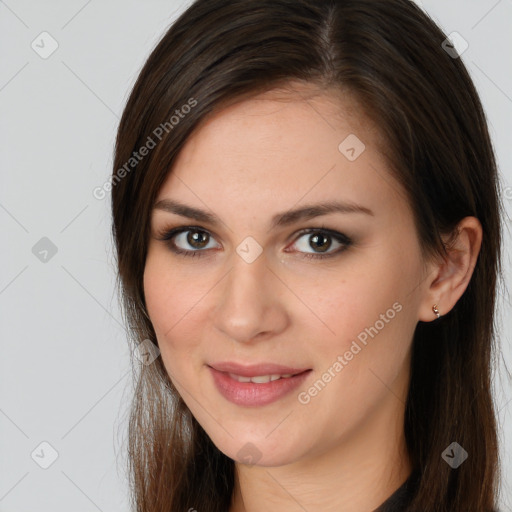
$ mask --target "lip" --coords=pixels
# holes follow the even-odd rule
[[[210,366],[209,366],[216,388],[223,397],[236,405],[248,407],[260,407],[274,402],[284,397],[301,385],[313,370],[308,369],[288,378],[280,379],[266,383],[259,384],[250,382],[246,383],[239,382],[229,376],[227,372],[220,371]],[[281,366],[271,365],[264,367],[268,369],[263,372],[257,372],[253,369],[244,368],[247,372],[251,372],[254,374],[249,376],[274,374],[293,373],[297,370]],[[237,371],[228,372],[240,375],[240,366]],[[279,367],[280,371],[274,371]],[[271,372],[266,371],[270,368]]]
[[[269,375],[276,374],[283,375],[290,374],[295,375],[310,369],[311,368],[294,368],[286,366],[269,363],[265,363],[246,365],[233,362],[221,362],[217,363],[208,365],[208,366],[220,372],[236,374],[237,375],[247,377],[253,377],[261,375]]]

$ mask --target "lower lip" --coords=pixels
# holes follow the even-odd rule
[[[262,406],[273,402],[281,398],[290,393],[302,384],[312,370],[308,370],[298,375],[287,378],[283,378],[265,383],[259,384],[250,382],[246,383],[239,382],[231,378],[228,374],[209,367],[218,391],[228,400],[236,405],[245,406]]]

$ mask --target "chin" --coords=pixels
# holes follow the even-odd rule
[[[281,444],[281,450],[277,453],[274,447],[264,441],[257,442],[246,441],[235,445],[231,445],[227,451],[218,447],[224,454],[238,463],[250,467],[254,466],[261,467],[277,467],[287,465],[296,461],[296,450],[290,447],[287,451]]]

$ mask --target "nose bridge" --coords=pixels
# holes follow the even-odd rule
[[[270,297],[267,297],[267,291],[266,284],[269,278],[266,274],[270,272],[263,256],[258,257],[256,260],[249,263],[238,255],[234,255],[232,259],[232,268],[227,277],[223,290],[223,295],[221,304],[230,308],[231,314],[233,314],[237,311],[241,312],[251,306],[250,310],[253,312],[253,316],[260,315],[262,311],[268,304]]]
[[[218,330],[222,331],[226,336],[239,341],[248,341],[260,334],[282,329],[286,322],[286,313],[276,294],[271,291],[277,286],[276,278],[271,271],[263,254],[251,261],[238,254],[233,254],[232,267],[225,279],[220,289],[219,301],[214,314],[214,322]]]

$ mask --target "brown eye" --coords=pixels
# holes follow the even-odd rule
[[[204,248],[207,244],[209,238],[209,234],[205,232],[196,230],[198,231],[189,230],[187,231],[186,242],[191,246],[200,249]]]
[[[293,245],[297,247],[304,258],[325,258],[337,255],[345,250],[352,244],[352,240],[342,233],[337,232],[324,229],[310,229],[301,232],[300,236],[296,240]],[[326,252],[332,247],[333,243],[337,245],[334,251]],[[299,242],[302,238],[306,242]],[[313,248],[313,252],[307,250]]]
[[[221,246],[208,247],[209,243],[214,239],[207,231],[196,227],[183,227],[172,229],[159,236],[158,239],[166,242],[172,252],[177,254],[195,257],[196,256],[203,256],[203,253],[207,254],[209,251],[206,249],[217,248]]]
[[[312,248],[317,249],[321,252],[324,252],[328,250],[331,245],[332,242],[331,242],[329,237],[323,234],[319,234],[321,235],[314,235],[309,239],[309,243]]]
[[[326,228],[311,228],[302,231],[296,240],[293,245],[298,246],[299,250],[294,252],[299,252],[303,258],[314,258],[321,259],[335,256],[347,249],[352,243],[351,239],[342,233],[325,229]],[[220,244],[209,248],[209,245],[214,239],[208,231],[197,227],[188,226],[188,227],[175,228],[162,234],[158,239],[166,242],[172,252],[183,256],[198,257],[206,256],[211,252],[207,249],[214,249],[221,248]],[[334,242],[336,250],[329,251]],[[297,243],[302,239],[307,240],[307,242]],[[313,252],[307,250],[312,248]]]

